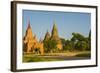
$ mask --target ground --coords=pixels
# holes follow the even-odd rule
[[[86,59],[90,59],[91,58],[91,54],[90,51],[73,51],[75,52],[71,51],[73,52],[66,51],[65,52],[57,53],[45,53],[44,55],[40,55],[31,53],[24,53],[23,56],[23,62],[39,62],[52,61],[58,61],[71,60],[75,60]]]

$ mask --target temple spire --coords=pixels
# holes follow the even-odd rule
[[[31,37],[32,39],[33,35],[32,30],[30,24],[30,20],[28,16],[27,21],[27,26],[26,33],[25,33],[27,37]]]
[[[52,35],[54,37],[58,37],[58,31],[55,20],[53,24]]]
[[[30,24],[30,20],[28,16],[28,28],[31,28]]]
[[[44,41],[48,41],[50,38],[51,37],[49,31],[48,33],[48,29],[47,31],[44,39]]]

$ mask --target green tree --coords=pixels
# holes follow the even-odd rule
[[[66,44],[66,40],[62,38],[60,38],[63,48]]]
[[[87,48],[87,43],[84,41],[78,41],[75,45],[75,49],[78,50],[86,50]]]
[[[44,42],[45,52],[55,52],[57,49],[57,42],[53,40],[52,40],[48,39],[50,40]]]
[[[91,39],[91,30],[90,30],[88,38],[89,38],[89,42]]]
[[[88,50],[92,49],[91,48],[91,31],[90,29],[88,40],[89,38],[88,42],[89,40],[88,45],[89,43],[88,47]]]
[[[66,41],[64,47],[63,45],[63,50],[65,50],[72,51],[74,46],[73,43],[73,41],[67,40]]]
[[[72,36],[71,41],[84,41],[85,39],[86,38],[82,35],[78,33],[72,33],[73,37]]]
[[[74,48],[77,50],[89,50],[90,48],[89,44],[90,46],[89,42],[89,38],[88,40],[89,37],[86,37],[78,33],[72,33],[73,37],[72,35],[71,41],[75,42],[74,43]]]

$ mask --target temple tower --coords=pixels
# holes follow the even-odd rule
[[[26,52],[31,52],[32,51],[33,43],[37,43],[36,36],[33,36],[32,31],[30,24],[30,21],[28,21],[28,26],[24,37],[24,41],[23,42],[25,47],[24,48]]]
[[[57,42],[57,47],[60,51],[62,48],[62,44],[58,34],[58,30],[55,22],[53,24],[52,34],[51,32],[52,36],[51,34],[51,40],[53,40]]]

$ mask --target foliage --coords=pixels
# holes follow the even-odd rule
[[[48,41],[44,41],[44,44],[45,52],[55,52],[55,51],[57,48],[56,44],[57,46],[57,42],[55,40],[51,40],[49,39]]]
[[[69,40],[65,40],[64,38],[60,38],[61,42],[62,42],[63,50],[74,51],[72,50],[77,50],[81,51],[86,50],[90,50],[91,48],[90,42],[91,44],[90,40],[91,42],[90,36],[91,38],[91,34],[89,31],[89,36],[87,37],[83,36],[82,34],[73,32],[72,34],[72,38]],[[56,48],[57,42],[57,41],[49,39],[48,41],[44,41],[44,44],[45,52],[49,53],[47,52],[53,52],[57,51],[57,46]]]
[[[86,50],[90,50],[91,46],[90,48],[91,45],[90,44],[91,39],[90,41],[90,33],[89,31],[89,36],[87,37],[84,36],[79,33],[74,33],[73,31],[72,36],[73,37],[69,40],[61,39],[63,44],[63,50],[70,50],[68,51],[77,50],[81,50],[79,51]]]
[[[67,50],[72,51],[74,47],[73,42],[68,40],[66,40],[64,47],[63,45],[63,50]]]
[[[85,40],[85,37],[82,35],[78,33],[72,33],[73,37],[72,36],[71,41],[81,41]]]
[[[75,49],[80,50],[86,50],[87,46],[87,43],[84,41],[78,41],[75,45]]]
[[[72,41],[74,42],[75,48],[77,50],[89,50],[90,48],[90,46],[88,45],[90,45],[88,37],[84,37],[84,36],[78,33],[72,33],[73,36],[71,40]]]

